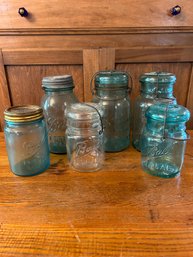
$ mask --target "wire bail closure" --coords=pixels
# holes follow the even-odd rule
[[[118,70],[111,70],[109,71],[99,71],[95,73],[94,74],[91,79],[90,82],[90,91],[92,94],[93,97],[95,94],[95,90],[93,86],[93,81],[96,77],[98,75],[102,72],[115,72]],[[131,82],[131,86],[127,88],[129,89],[128,90],[129,94],[130,94],[133,88],[133,79],[131,75],[130,74],[130,73],[124,71],[123,73],[124,73],[129,77]]]
[[[163,140],[168,139],[170,139],[178,141],[186,141],[190,139],[190,136],[186,130],[185,131],[185,132],[187,136],[187,138],[185,139],[181,139],[173,137],[170,137],[166,136],[166,124],[167,116],[168,112],[169,104],[173,102],[173,99],[169,98],[165,98],[169,100],[167,105],[165,109],[164,123],[163,132]]]
[[[104,129],[102,118],[101,114],[100,113],[97,108],[96,108],[93,106],[86,103],[82,103],[85,105],[94,109],[97,113],[99,117],[101,124],[101,130],[99,131],[99,135],[101,135],[103,133]]]

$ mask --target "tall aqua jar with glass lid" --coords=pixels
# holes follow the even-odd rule
[[[147,109],[149,107],[161,98],[167,99],[171,99],[175,101],[175,97],[173,95],[173,88],[176,81],[176,77],[174,74],[166,72],[148,72],[150,73],[145,73],[140,76],[139,80],[141,85],[140,94],[136,99],[134,103],[133,112],[133,120],[132,125],[133,123],[132,134],[132,143],[135,148],[140,151],[141,151],[141,135],[146,122],[145,116],[145,112]]]
[[[189,137],[186,131],[186,123],[190,117],[190,112],[184,107],[179,105],[169,100],[161,100],[148,108],[145,115],[147,119],[147,122],[141,138],[142,142],[141,150],[142,156],[142,166],[143,170],[149,174],[165,178],[169,178],[174,177],[179,175],[183,164],[186,142]]]
[[[65,110],[73,103],[77,103],[78,101],[73,91],[74,87],[73,79],[71,75],[64,75],[60,76],[54,76],[44,77],[42,81],[42,87],[45,91],[45,95],[43,96],[41,105],[44,111],[44,114],[46,121],[48,129],[49,143],[50,152],[55,153],[66,153],[66,142],[65,138],[66,124],[66,119],[64,115]]]
[[[128,75],[126,72],[111,70],[109,71],[100,71],[95,75],[94,82],[95,86],[94,93],[93,102],[98,103],[102,106],[103,112],[103,117],[102,117],[104,128],[104,148],[106,152],[114,152],[121,151],[125,149],[129,146],[130,142],[130,104],[129,93],[130,89],[128,85]]]

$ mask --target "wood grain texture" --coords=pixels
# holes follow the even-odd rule
[[[111,27],[107,28],[99,27],[92,27],[86,28],[88,27],[76,28],[10,28],[0,28],[0,35],[3,36],[31,35],[37,35],[41,36],[48,35],[105,35],[116,35],[137,34],[146,34],[148,33],[155,34],[181,33],[192,33],[193,31],[193,26],[176,26],[178,27],[170,26],[163,26],[156,27],[153,26],[149,27]]]
[[[187,96],[187,101],[186,105],[189,110],[190,110],[191,114],[190,121],[188,122],[188,126],[189,128],[193,128],[193,63],[192,65],[190,77],[189,84],[189,88]]]
[[[131,147],[123,152],[106,154],[103,170],[92,173],[81,173],[73,171],[69,166],[65,155],[57,155],[51,154],[51,167],[45,172],[37,176],[25,178],[14,176],[10,171],[2,132],[0,134],[0,240],[0,256],[41,256],[45,257],[58,256],[85,256],[105,256],[109,257],[124,256],[145,256],[149,257],[158,256],[182,256],[192,256],[193,248],[193,187],[192,183],[193,175],[192,171],[193,161],[193,138],[188,142],[181,176],[173,179],[164,179],[151,176],[143,172],[140,166],[140,154]],[[193,137],[193,131],[189,132]]]
[[[30,66],[24,65],[26,66],[6,66],[6,70],[10,87],[10,93],[13,105],[30,104],[35,104],[40,105],[41,98],[44,93],[41,86],[42,77],[46,76],[61,75],[66,74],[70,74],[74,77],[75,88],[74,90],[79,100],[83,101],[83,75],[82,66],[76,65],[72,66],[64,65],[42,65]]]
[[[43,48],[44,49],[38,48],[30,48],[24,49],[15,49],[3,50],[3,54],[4,60],[5,65],[26,65],[51,64],[49,65],[55,64],[59,65],[60,64],[74,64],[78,65],[83,63],[82,56],[82,51],[80,50],[69,50],[63,49]]]
[[[134,31],[133,32],[125,35],[119,34],[105,34],[99,35],[95,34],[89,35],[81,35],[77,34],[73,35],[61,35],[56,33],[56,35],[24,35],[20,34],[16,36],[15,35],[9,36],[1,36],[0,44],[0,48],[7,49],[30,49],[34,48],[39,49],[48,48],[61,49],[65,49],[69,50],[74,49],[80,50],[81,49],[87,49],[92,48],[96,49],[100,47],[103,48],[113,48],[126,50],[131,47],[149,46],[177,46],[181,47],[188,46],[192,46],[193,38],[193,32],[188,33],[184,32],[176,33],[175,32],[165,33],[160,32],[154,33],[150,30],[149,33],[143,33],[141,34]]]
[[[115,65],[115,49],[111,48],[103,48],[99,49],[87,49],[83,50],[83,58],[84,78],[84,97],[85,101],[91,101],[92,97],[91,89],[90,86],[91,80],[94,74],[99,71],[102,70],[110,70],[114,69]]]
[[[116,49],[116,52],[114,53],[115,49],[111,49],[107,48],[109,52],[107,56],[103,50],[99,50],[99,58],[98,62],[104,62],[104,60],[111,62],[115,59],[116,63],[132,63],[155,62],[193,62],[193,46],[175,46],[171,47],[159,46],[160,47],[150,46],[146,47],[132,47],[125,49]],[[75,49],[68,49],[42,48],[28,48],[26,49],[7,49],[3,50],[3,57],[5,65],[25,65],[50,64],[83,64],[83,51]],[[93,52],[89,48],[88,56]],[[109,55],[110,51],[114,51],[112,55]],[[97,59],[96,55],[94,58]],[[88,58],[91,59],[91,57]]]
[[[192,62],[193,60],[193,46],[149,46],[135,47],[136,46],[126,49],[117,49],[116,52],[116,63],[133,63],[154,62],[159,62],[157,63],[164,62]]]
[[[48,3],[43,0],[35,0],[31,1],[23,0],[22,5],[27,9],[30,14],[27,18],[22,17],[18,14],[18,10],[21,5],[22,4],[15,0],[1,0],[0,10],[1,14],[1,20],[0,29],[35,28],[72,28],[76,29],[81,28],[111,28],[146,27],[174,27],[193,26],[193,22],[192,9],[193,5],[191,0],[182,1],[182,10],[181,14],[173,17],[169,15],[169,10],[176,5],[176,1],[174,0],[160,2],[159,0],[151,1],[153,0],[148,0],[145,2],[142,0],[131,1],[133,0],[122,0],[116,1],[112,4],[107,0],[95,1],[79,0],[78,5],[76,0],[66,1],[50,0]]]
[[[8,82],[7,84],[7,79],[4,66],[4,62],[2,52],[0,49],[0,132],[3,127],[4,119],[4,112],[5,108],[9,107],[11,104],[9,93]]]

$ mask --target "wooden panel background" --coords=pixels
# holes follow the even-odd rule
[[[0,51],[0,131],[2,130],[4,121],[4,109],[10,106],[11,105],[9,91],[8,87],[7,78],[5,72],[4,60],[3,59],[2,51]]]
[[[113,3],[107,0],[94,1],[82,0],[77,1],[77,0],[66,1],[60,0],[52,0],[45,2],[45,0],[35,0],[31,1],[27,0],[23,0],[22,2],[14,0],[1,0],[0,10],[1,14],[1,19],[0,28],[4,29],[27,28],[65,28],[69,29],[86,28],[105,28],[138,27],[159,27],[163,26],[167,27],[172,26],[193,26],[193,22],[192,9],[193,5],[192,0],[183,0],[179,3],[182,7],[182,11],[180,15],[173,17],[169,15],[169,10],[177,4],[176,0],[171,0],[169,1],[165,0],[161,1],[157,0],[146,0],[144,3],[144,0],[125,0],[113,1]],[[27,18],[22,18],[18,13],[18,8],[24,6],[30,14]]]
[[[35,104],[40,105],[40,101],[42,96],[44,92],[41,87],[41,82],[43,77],[46,76],[59,75],[66,74],[70,74],[74,77],[75,88],[74,90],[76,95],[80,101],[83,101],[84,96],[83,93],[83,73],[82,66],[78,65],[77,66],[73,65],[74,66],[64,65],[43,65],[29,66],[6,66],[6,72],[8,80],[10,90],[10,94],[12,105],[29,104]]]
[[[142,64],[117,64],[116,67],[117,70],[122,70],[126,71],[131,74],[131,75],[133,79],[133,89],[131,95],[131,100],[133,101],[137,96],[140,92],[140,88],[139,77],[142,74],[146,72],[157,71],[162,71],[171,72],[175,74],[177,78],[176,84],[174,86],[174,95],[176,96],[178,103],[182,105],[186,105],[187,97],[189,86],[189,81],[191,70],[191,63],[146,63]]]
[[[189,84],[190,82],[189,86],[189,90],[187,96],[187,108],[190,110],[191,114],[191,118],[188,124],[189,126],[189,128],[193,129],[193,63],[192,65],[190,79]]]
[[[104,49],[87,49],[83,50],[83,57],[84,77],[84,89],[85,101],[91,101],[92,99],[92,95],[90,85],[92,79],[95,73],[99,71],[100,70],[111,70],[115,68],[115,49],[111,48],[105,48],[107,49],[102,48]]]
[[[92,98],[90,91],[90,81],[94,73],[99,70],[113,69],[116,62],[116,69],[120,70],[124,70],[130,73],[134,80],[133,91],[131,95],[131,102],[139,93],[139,84],[138,80],[140,75],[145,72],[156,71],[165,71],[174,73],[177,78],[177,82],[174,88],[174,94],[178,101],[178,103],[188,107],[192,113],[193,86],[192,65],[193,56],[192,55],[192,46],[182,46],[178,47],[136,47],[124,49],[104,48],[79,50],[73,49],[69,50],[61,49],[35,49],[3,49],[2,68],[5,64],[5,72],[2,73],[2,78],[7,84],[7,90],[9,90],[11,100],[11,104],[15,105],[22,104],[39,104],[43,91],[41,88],[41,81],[43,76],[68,73],[73,75],[76,85],[75,92],[80,101],[90,101]],[[193,129],[193,113],[188,127]],[[9,95],[5,97],[9,102]],[[51,64],[49,65],[39,65],[41,64]],[[156,50],[158,54],[156,57]],[[161,49],[161,54],[159,55]]]

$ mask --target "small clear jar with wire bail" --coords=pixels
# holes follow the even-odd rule
[[[102,167],[104,159],[103,131],[103,126],[101,117],[102,111],[97,104],[91,103],[76,103],[78,104],[73,104],[66,110],[67,124],[66,137],[67,149],[67,153],[70,164],[75,170],[83,172],[92,172],[98,170]]]
[[[97,103],[102,106],[103,112],[104,138],[104,146],[106,152],[116,152],[121,151],[125,149],[129,146],[130,142],[130,103],[129,94],[131,90],[128,85],[128,80],[129,76],[126,72],[111,70],[109,71],[100,71],[96,73],[91,81],[91,88],[93,95],[93,102]],[[95,88],[93,91],[92,87],[92,82],[94,79]]]
[[[147,122],[144,130],[142,134],[142,145],[141,149],[142,157],[142,167],[144,171],[152,175],[161,177],[165,178],[169,178],[177,176],[180,174],[184,159],[184,157],[186,142],[189,136],[186,132],[186,127],[185,123],[189,120],[190,116],[190,112],[184,107],[176,104],[169,100],[163,99],[148,108],[145,115],[147,119]]]
[[[9,161],[10,166],[13,173],[20,176],[30,176],[38,174],[46,170],[50,165],[49,151],[47,131],[46,126],[43,115],[43,110],[38,106],[30,105],[25,106],[19,106],[11,107],[5,110],[4,114],[5,124],[4,130],[5,134],[6,147],[8,155]]]

